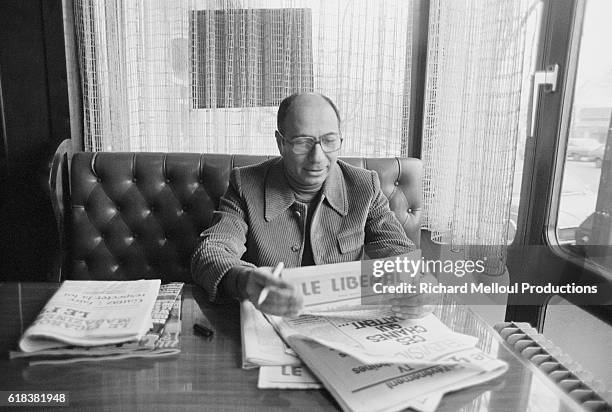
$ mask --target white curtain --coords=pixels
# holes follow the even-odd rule
[[[82,80],[85,149],[95,151],[180,151],[224,153],[273,154],[277,152],[274,136],[276,108],[283,97],[300,90],[312,90],[326,94],[338,105],[343,118],[342,129],[345,140],[342,155],[379,156],[399,156],[406,141],[411,62],[413,1],[347,0],[224,0],[75,0],[74,5]]]
[[[463,250],[469,258],[486,258],[486,271],[490,274],[502,274],[505,269],[505,259],[513,181],[517,159],[517,148],[524,144],[527,105],[530,89],[529,77],[533,64],[538,19],[539,1],[533,0],[431,0],[423,142],[424,180],[424,227],[430,230],[434,241],[450,245],[458,251]]]

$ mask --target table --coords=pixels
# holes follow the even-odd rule
[[[338,405],[326,390],[258,390],[256,386],[258,371],[240,369],[241,359],[239,308],[237,303],[225,305],[213,305],[208,302],[204,292],[199,288],[188,285],[184,289],[182,315],[181,354],[163,359],[135,359],[101,362],[89,362],[56,366],[29,366],[24,359],[8,360],[7,351],[15,348],[21,333],[31,323],[59,285],[50,283],[0,283],[0,349],[3,355],[0,361],[0,390],[69,391],[70,406],[57,408],[62,411],[93,409],[118,410],[274,410],[338,410]],[[493,353],[510,364],[510,369],[505,375],[491,382],[444,396],[439,411],[575,411],[578,405],[532,365],[515,355],[492,328],[466,308],[454,306],[443,306],[438,314],[442,320],[453,329],[479,337],[479,347],[489,353]],[[216,331],[212,341],[193,334],[192,324],[201,311],[209,318]]]

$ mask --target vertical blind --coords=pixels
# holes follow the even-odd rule
[[[514,174],[517,163],[517,148],[525,141],[527,106],[530,89],[530,78],[534,56],[539,0],[473,0],[465,3],[452,0],[431,0],[423,141],[424,185],[424,227],[430,230],[434,241],[451,245],[467,254],[466,258],[485,258],[487,273],[502,274],[505,270],[505,257]]]
[[[278,106],[289,90],[313,91],[312,17],[310,9],[296,8],[274,9],[200,10],[193,12],[192,22],[195,26],[192,37],[192,85],[194,104],[195,109],[213,108]]]

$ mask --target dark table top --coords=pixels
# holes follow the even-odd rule
[[[93,409],[126,410],[337,410],[338,406],[326,390],[257,390],[257,370],[241,370],[239,304],[215,305],[208,303],[204,293],[198,288],[187,285],[184,291],[182,313],[181,353],[172,357],[155,359],[136,359],[56,365],[28,366],[27,360],[8,360],[8,351],[16,348],[19,337],[36,316],[59,285],[51,283],[0,283],[0,352],[0,391],[69,391],[70,407],[58,407],[58,410],[89,410]],[[510,369],[505,375],[490,382],[447,395],[443,398],[439,411],[567,411],[576,409],[577,404],[549,380],[544,374],[509,350],[495,331],[465,307],[446,305],[438,313],[443,322],[455,330],[479,337],[480,348],[510,363]],[[216,330],[214,337],[209,341],[193,333],[192,324],[203,311]]]

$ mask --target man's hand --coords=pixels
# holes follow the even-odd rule
[[[273,277],[271,268],[267,267],[249,268],[242,271],[240,275],[239,285],[244,289],[244,293],[257,309],[268,314],[287,317],[296,316],[302,310],[303,304],[303,298],[301,294],[294,286],[282,280]],[[267,287],[269,292],[266,298],[262,304],[258,306],[258,300],[262,290]]]
[[[425,316],[432,312],[435,308],[435,303],[439,300],[439,295],[427,293],[418,293],[416,294],[404,294],[403,296],[391,299],[392,310],[396,313],[410,319],[417,319]],[[438,284],[436,279],[432,274],[427,274],[419,279],[419,283],[425,282],[429,283]]]

